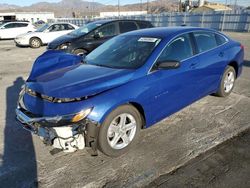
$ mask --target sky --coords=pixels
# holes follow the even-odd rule
[[[17,5],[22,6],[27,6],[35,3],[47,1],[45,2],[58,2],[61,0],[1,0],[0,3],[4,3]],[[237,1],[237,4],[240,5],[246,6],[250,6],[250,0],[208,0],[208,1],[212,2],[216,2],[225,3],[227,1],[227,3],[234,4],[235,1]],[[85,0],[87,1],[91,1],[98,2],[104,4],[109,4],[116,5],[118,1],[119,0]],[[120,3],[121,5],[134,3],[147,2],[147,0],[120,0]],[[166,1],[168,0],[164,0],[162,1]]]

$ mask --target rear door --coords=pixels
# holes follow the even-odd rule
[[[16,36],[22,34],[29,32],[28,31],[28,24],[30,23],[16,23],[16,29],[15,27]]]
[[[196,68],[199,70],[200,74],[199,78],[197,80],[197,89],[198,89],[201,96],[201,97],[216,91],[219,85],[221,76],[223,73],[227,59],[225,52],[225,47],[223,44],[227,42],[227,39],[221,35],[217,34],[218,33],[203,31],[199,31],[201,32],[195,32],[193,33],[195,41],[196,41],[199,61],[199,63],[197,63]]]

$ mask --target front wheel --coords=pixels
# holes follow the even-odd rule
[[[39,38],[33,37],[35,38],[31,38],[30,41],[30,47],[33,48],[39,48],[42,44],[41,40]]]
[[[224,72],[220,85],[219,89],[216,94],[217,96],[224,97],[228,96],[232,91],[234,87],[236,77],[236,73],[234,68],[231,66],[227,66]]]
[[[98,137],[98,146],[101,151],[105,154],[109,156],[116,157],[121,155],[125,153],[136,141],[138,137],[139,132],[142,126],[142,121],[141,116],[137,109],[130,105],[123,105],[117,108],[109,114],[101,126],[100,129]]]

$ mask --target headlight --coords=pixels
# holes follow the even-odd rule
[[[80,112],[73,117],[71,121],[75,123],[76,122],[80,122],[78,121],[82,120],[89,115],[92,110],[92,108],[88,108],[88,109],[80,111]]]
[[[59,49],[64,50],[68,48],[68,47],[72,44],[68,42],[68,43],[61,44],[59,47]]]
[[[64,115],[62,116],[46,117],[43,119],[46,121],[40,121],[38,122],[42,125],[48,125],[48,123],[51,127],[51,124],[58,126],[71,123],[76,123],[82,120],[88,116],[92,110],[94,108],[87,108],[75,114]]]

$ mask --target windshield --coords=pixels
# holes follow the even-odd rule
[[[88,24],[87,24],[69,33],[69,34],[78,36],[82,35],[91,31],[97,27],[103,25],[99,23],[90,23]]]
[[[36,30],[36,32],[42,32],[47,29],[50,25],[49,24],[45,24],[43,25]]]
[[[118,36],[111,39],[106,42],[102,45],[97,48],[88,55],[86,57],[84,60],[86,63],[94,65],[114,68],[129,69],[135,69],[143,65],[148,57],[159,43],[161,39],[157,38],[136,36],[126,35],[128,36]]]

